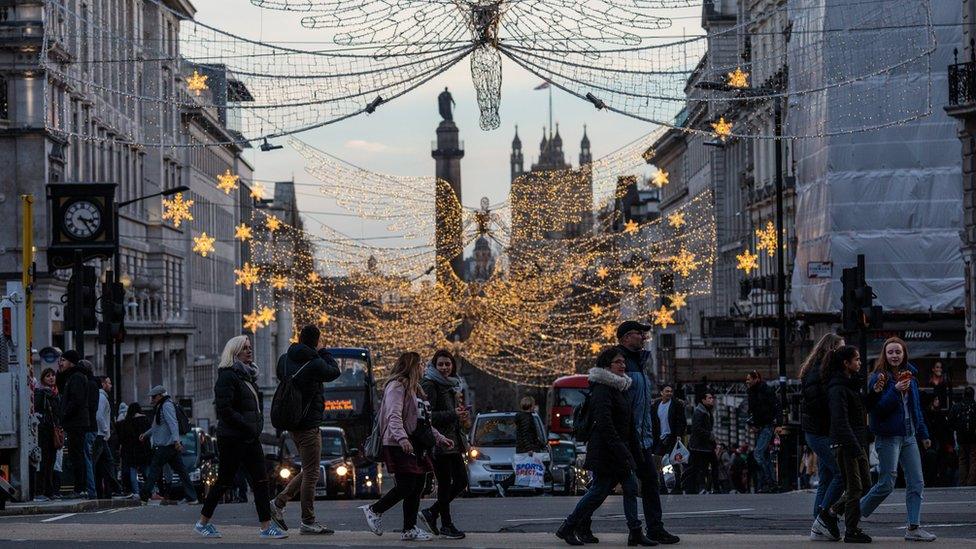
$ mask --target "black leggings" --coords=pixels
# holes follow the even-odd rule
[[[467,470],[461,454],[448,454],[434,457],[434,473],[438,483],[437,500],[430,508],[434,515],[441,517],[443,525],[453,525],[450,509],[450,503],[465,490],[467,483]]]
[[[403,532],[415,528],[421,499],[426,480],[426,474],[400,473],[394,473],[395,484],[393,488],[370,507],[376,514],[382,514],[402,500],[403,504]]]
[[[218,437],[217,442],[219,457],[218,479],[207,495],[201,514],[209,519],[213,517],[216,506],[226,491],[236,489],[235,479],[238,471],[242,466],[254,493],[256,507],[259,521],[263,523],[271,519],[270,506],[269,484],[264,459],[264,454],[261,444],[257,441],[245,442],[235,439],[222,438]]]

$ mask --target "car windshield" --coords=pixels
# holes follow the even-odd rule
[[[493,446],[497,447],[516,446],[516,414],[497,416],[483,416],[476,419],[472,443],[476,446]],[[543,438],[540,421],[536,417],[536,430],[541,440]]]
[[[556,397],[555,405],[562,407],[562,406],[575,407],[581,404],[585,399],[584,389],[576,388],[559,388]]]
[[[559,464],[572,463],[575,458],[575,450],[572,444],[557,444],[551,446],[552,457],[554,462]]]
[[[336,360],[339,366],[340,372],[339,378],[327,384],[327,388],[357,388],[365,386],[367,373],[367,365],[365,357],[338,357]]]
[[[342,457],[344,453],[344,446],[342,437],[339,433],[322,432],[322,457],[325,458]]]

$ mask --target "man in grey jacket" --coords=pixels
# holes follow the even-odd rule
[[[111,435],[112,413],[112,405],[108,395],[112,388],[112,380],[107,376],[96,376],[99,384],[99,399],[96,414],[96,430],[92,458],[96,483],[96,492],[101,499],[109,494],[114,498],[123,497],[122,488],[116,477],[116,466],[114,456],[108,442]]]
[[[197,495],[181,458],[183,446],[180,440],[179,429],[175,405],[163,386],[156,386],[151,389],[149,394],[153,407],[153,417],[150,430],[140,435],[140,440],[150,439],[153,450],[153,455],[145,476],[145,480],[140,498],[145,504],[152,494],[155,482],[163,466],[168,465],[179,477],[182,483],[185,495],[182,501],[186,503],[196,503]]]

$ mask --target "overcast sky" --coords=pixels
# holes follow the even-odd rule
[[[471,81],[469,64],[467,58],[450,70],[417,89],[381,107],[372,115],[356,117],[295,136],[316,147],[371,171],[405,176],[434,175],[434,162],[429,152],[439,119],[436,96],[447,86],[457,102],[454,117],[465,145],[465,156],[462,161],[462,195],[464,205],[475,207],[483,195],[493,203],[506,200],[509,189],[509,155],[516,124],[523,143],[526,168],[537,158],[543,126],[548,124],[548,92],[532,90],[542,81],[509,62],[504,62],[500,129],[483,132],[479,127],[479,112]],[[558,123],[568,161],[578,166],[579,143],[586,124],[594,158],[598,158],[655,129],[652,125],[623,116],[594,109],[592,105],[557,90],[553,90],[553,120]],[[270,42],[328,39],[325,31],[302,29],[299,23],[300,14],[273,11],[255,7],[245,0],[196,0],[197,19],[207,24],[250,38]],[[287,147],[281,150],[264,153],[254,149],[244,155],[256,167],[256,179],[287,180],[292,178],[301,183],[317,183],[304,170],[302,160],[295,151]],[[324,198],[301,196],[300,205],[307,216],[327,223],[352,237],[376,236],[385,232],[382,228],[353,219],[326,215],[314,212],[343,211]],[[676,35],[701,33],[699,8],[663,10],[674,17],[674,26],[665,32]],[[314,193],[314,187],[298,187],[299,192]],[[316,227],[313,221],[305,229],[315,232]]]

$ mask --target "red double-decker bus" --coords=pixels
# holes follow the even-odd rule
[[[555,380],[549,391],[547,400],[548,408],[548,426],[550,435],[555,435],[559,438],[567,439],[572,437],[573,426],[572,421],[573,411],[575,407],[582,403],[589,386],[587,375],[578,374],[561,377]]]

